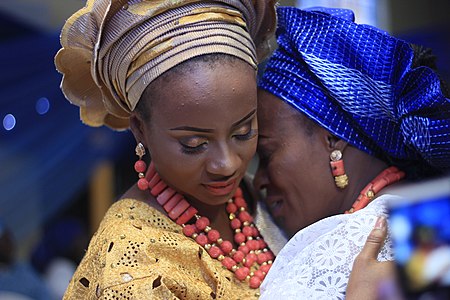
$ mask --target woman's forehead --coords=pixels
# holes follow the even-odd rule
[[[256,81],[252,69],[231,67],[217,68],[196,69],[192,74],[176,77],[164,84],[159,84],[158,99],[141,99],[147,101],[157,100],[151,105],[153,120],[154,121],[180,126],[190,124],[205,126],[232,125],[257,108]]]

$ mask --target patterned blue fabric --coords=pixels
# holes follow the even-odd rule
[[[284,100],[334,134],[363,151],[381,157],[387,155],[395,159],[426,162],[439,169],[450,169],[450,100],[442,94],[439,78],[429,67],[412,68],[413,51],[409,44],[371,26],[354,23],[348,13],[335,10],[306,11],[291,7],[279,7],[278,12],[278,23],[277,35],[279,47],[268,62],[259,86]]]

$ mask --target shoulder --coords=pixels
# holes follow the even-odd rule
[[[113,203],[106,213],[104,218],[109,218],[113,216],[121,218],[116,214],[126,214],[129,216],[134,215],[138,215],[142,217],[147,215],[151,215],[155,213],[163,215],[159,211],[148,203],[143,201],[132,198],[123,198]]]
[[[171,253],[167,240],[167,235],[176,240],[185,242],[186,238],[180,234],[180,228],[168,218],[160,212],[146,203],[135,199],[128,199],[117,200],[107,211],[97,231],[92,238],[84,257],[77,269],[66,292],[65,299],[91,299],[92,294],[99,298],[101,294],[109,294],[116,289],[121,290],[121,285],[137,285],[133,290],[134,294],[142,288],[138,283],[144,280],[147,285],[158,278],[158,274],[165,274],[157,263],[160,258],[164,258],[171,264],[172,260],[167,259],[167,254]],[[143,290],[147,289],[142,285]],[[165,287],[166,292],[170,294]]]
[[[250,293],[248,287],[238,282],[234,283],[232,277],[228,270],[222,268],[220,262],[211,258],[204,249],[191,239],[183,235],[181,226],[177,225],[162,213],[144,202],[134,199],[121,199],[109,209],[98,231],[91,241],[85,256],[74,275],[66,293],[65,299],[92,299],[121,294],[130,295],[137,299],[171,299],[176,297],[183,299],[210,299],[211,293],[215,292],[219,295],[228,295],[232,293]],[[213,291],[212,286],[217,287]]]
[[[280,273],[291,272],[296,268],[292,267],[297,265],[303,269],[308,263],[311,267],[328,268],[332,268],[351,263],[352,259],[362,248],[379,215],[384,213],[384,205],[383,201],[376,201],[379,203],[371,203],[372,205],[352,214],[341,214],[325,218],[312,224],[296,233],[288,242],[279,253],[271,270],[275,270],[279,269]]]
[[[271,299],[276,294],[289,296],[293,293],[303,297],[344,299],[345,289],[354,259],[361,249],[377,218],[377,210],[374,206],[378,207],[379,203],[352,214],[340,214],[323,219],[299,231],[282,250],[276,259],[262,286],[263,299]],[[389,252],[385,245],[381,254],[387,257]],[[331,290],[333,295],[326,294]]]
[[[113,232],[120,228],[129,227],[149,227],[149,229],[160,229],[179,232],[179,226],[167,217],[163,212],[146,202],[130,198],[124,198],[114,203],[107,211],[99,227],[98,233],[105,231]]]

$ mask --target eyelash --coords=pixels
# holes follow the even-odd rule
[[[206,142],[194,147],[192,147],[188,146],[182,143],[180,143],[181,147],[181,151],[185,154],[192,155],[198,154],[205,150],[205,146],[206,147],[208,143]],[[256,130],[250,128],[247,133],[243,134],[235,135],[232,136],[235,138],[239,141],[245,141],[249,140],[255,136],[256,134]]]
[[[247,133],[239,135],[234,135],[235,138],[240,141],[245,141],[250,139],[254,137],[256,133],[256,130],[252,129],[249,129],[249,131]]]
[[[206,147],[207,143],[206,142],[194,147],[191,147],[184,144],[180,143],[182,147],[181,148],[182,152],[185,154],[190,154],[192,155],[201,153],[204,149]]]

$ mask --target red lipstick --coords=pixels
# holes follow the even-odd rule
[[[208,191],[210,193],[217,196],[223,196],[229,194],[235,189],[236,181],[237,180],[230,180],[232,181],[220,182],[212,182],[207,184],[203,184]]]

